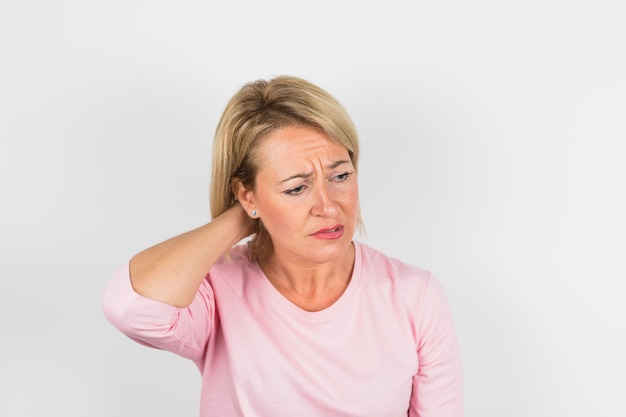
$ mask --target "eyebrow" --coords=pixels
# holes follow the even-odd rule
[[[289,177],[284,179],[279,182],[281,184],[289,181],[293,179],[300,178],[304,179],[308,178],[312,175],[312,171],[307,173],[301,173],[290,176]],[[332,163],[326,166],[327,169],[334,169],[342,165],[351,162],[348,160],[341,160]]]

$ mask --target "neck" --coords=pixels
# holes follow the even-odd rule
[[[270,282],[279,292],[293,303],[308,311],[317,311],[329,307],[343,294],[351,279],[355,254],[354,246],[351,244],[345,255],[335,261],[317,265],[304,265],[286,260],[273,255],[265,261],[259,263],[261,268]]]

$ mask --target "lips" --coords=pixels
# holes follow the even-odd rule
[[[323,239],[337,239],[343,236],[344,230],[344,225],[336,225],[336,226],[319,230],[312,235],[312,237]]]

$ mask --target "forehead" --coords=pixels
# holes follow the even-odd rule
[[[311,127],[301,126],[289,126],[269,133],[262,139],[258,149],[259,170],[269,169],[282,171],[286,169],[303,169],[310,166],[312,162],[320,162],[324,164],[335,162],[344,159],[350,159],[348,150],[343,146],[334,142],[322,131]]]

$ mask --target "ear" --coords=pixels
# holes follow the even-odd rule
[[[235,197],[240,203],[249,216],[251,215],[252,211],[256,209],[256,206],[254,202],[254,194],[253,190],[246,188],[242,182],[238,179],[233,179],[231,186],[232,191]]]

